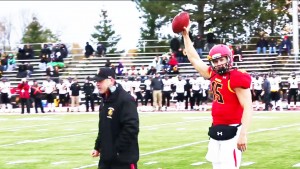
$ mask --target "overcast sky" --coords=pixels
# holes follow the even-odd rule
[[[26,19],[31,20],[31,14],[36,14],[37,17],[40,23],[47,28],[51,29],[54,33],[61,32],[61,36],[60,39],[64,42],[69,43],[76,42],[83,46],[85,45],[85,42],[90,41],[91,37],[90,34],[95,30],[94,27],[99,21],[100,17],[101,9],[107,9],[109,17],[114,25],[114,29],[116,33],[121,35],[122,39],[119,45],[120,47],[125,49],[134,48],[140,35],[140,29],[142,22],[139,18],[140,15],[133,2],[129,1],[0,1],[0,17],[11,18],[13,26],[13,31],[11,39],[13,44],[18,43],[21,38],[21,30],[22,20]]]

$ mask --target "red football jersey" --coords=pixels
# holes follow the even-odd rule
[[[243,112],[243,108],[240,103],[236,94],[233,89],[238,87],[245,88],[249,88],[251,84],[251,78],[249,74],[242,70],[234,69],[224,75],[220,75],[213,71],[211,67],[209,69],[211,83],[210,88],[213,94],[212,111],[213,125],[224,124],[237,124],[241,123],[242,116]]]

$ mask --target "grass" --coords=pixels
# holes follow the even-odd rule
[[[97,168],[97,159],[90,156],[97,133],[98,114],[57,114],[8,115],[0,114],[0,169],[52,169]],[[205,160],[205,156],[207,148],[207,129],[211,122],[209,113],[180,112],[182,113],[144,113],[140,114],[140,132],[139,136],[140,150],[140,160],[138,164],[139,168],[144,169],[207,169],[212,168],[210,163]],[[265,112],[255,114],[248,139],[248,149],[243,156],[243,163],[252,162],[254,163],[240,168],[245,169],[292,169],[294,165],[300,163],[300,112]],[[205,162],[204,164],[193,166],[192,163]]]

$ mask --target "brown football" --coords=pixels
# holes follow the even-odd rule
[[[182,12],[178,13],[173,19],[172,24],[172,29],[174,33],[179,33],[183,31],[185,26],[186,27],[187,27],[189,23],[190,17],[189,18],[189,13],[187,12]]]

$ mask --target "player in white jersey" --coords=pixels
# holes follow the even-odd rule
[[[136,97],[136,103],[137,107],[139,103],[138,101],[140,100],[143,107],[145,105],[144,103],[144,99],[143,99],[140,86],[141,86],[141,77],[139,76],[137,76],[135,80],[134,82],[133,80],[132,86],[134,89],[134,93]]]
[[[280,111],[281,109],[282,111],[282,107],[280,97],[280,92],[279,94],[281,79],[280,77],[275,75],[275,73],[271,73],[270,75],[269,82],[270,80],[271,90],[271,99],[272,109],[273,111],[277,109],[278,107]]]
[[[129,81],[127,76],[126,75],[120,83],[123,88],[126,92],[131,93],[132,91],[132,81]]]
[[[165,75],[163,80],[162,78],[163,87],[162,98],[162,102],[163,110],[167,110],[166,111],[168,110],[170,106],[170,102],[172,89],[171,90],[172,81],[170,80],[168,75],[166,75]]]
[[[191,78],[189,82],[192,86],[191,99],[191,109],[197,110],[199,109],[200,99],[201,99],[200,94],[200,89],[202,80],[204,80],[203,78],[199,77],[197,77],[197,74],[193,74],[193,78]]]
[[[296,73],[294,72],[292,72],[291,77],[288,78],[288,110],[290,110],[292,108],[296,109],[297,97],[298,92],[297,94],[299,87],[298,89],[299,80],[296,76]],[[291,105],[291,100],[292,96],[294,101],[294,106]]]
[[[43,85],[42,85],[46,94],[48,112],[55,111],[54,99],[54,95],[53,93],[55,90],[56,84],[53,80],[52,81],[50,77],[47,77],[47,80],[43,82]]]
[[[57,91],[59,95],[59,106],[61,110],[63,106],[64,108],[66,105],[66,103],[67,91],[68,93],[67,89],[67,85],[62,78],[61,80],[60,78],[60,82],[57,84],[56,85],[56,89],[59,91]]]
[[[152,74],[151,76],[150,74],[145,81],[144,82],[144,83],[146,86],[145,102],[145,106],[147,106],[148,102],[149,99],[150,101],[151,106],[153,106],[153,96],[151,88],[151,82],[153,78]]]
[[[256,73],[254,74],[254,78],[252,78],[252,88],[251,90],[253,95],[252,100],[254,103],[254,108],[255,110],[259,110],[260,109],[259,102],[260,101],[262,100],[261,96],[262,90],[263,78],[261,77]]]
[[[65,100],[66,98],[65,103],[67,108],[67,112],[71,111],[70,110],[69,106],[70,107],[71,96],[70,98],[71,92],[70,88],[73,82],[73,79],[70,77],[69,76],[67,80],[65,80],[65,82],[67,90],[66,96]]]
[[[184,105],[185,107],[183,100],[184,102],[184,86],[186,85],[186,81],[182,79],[182,76],[180,75],[178,75],[178,80],[174,82],[174,85],[176,88],[175,92],[177,93],[177,98],[176,109],[179,110],[184,110]]]
[[[200,96],[200,101],[199,110],[202,111],[202,110],[205,111],[208,109],[207,101],[208,99],[208,94],[210,87],[210,80],[206,79],[203,78],[203,77],[199,77],[201,78],[200,91],[199,90]]]
[[[11,93],[10,89],[11,85],[9,81],[8,81],[6,77],[2,77],[2,81],[0,83],[1,100],[2,102],[1,109],[2,107],[3,112],[6,112],[6,109],[9,113],[10,112],[12,107],[11,107],[10,103]]]

